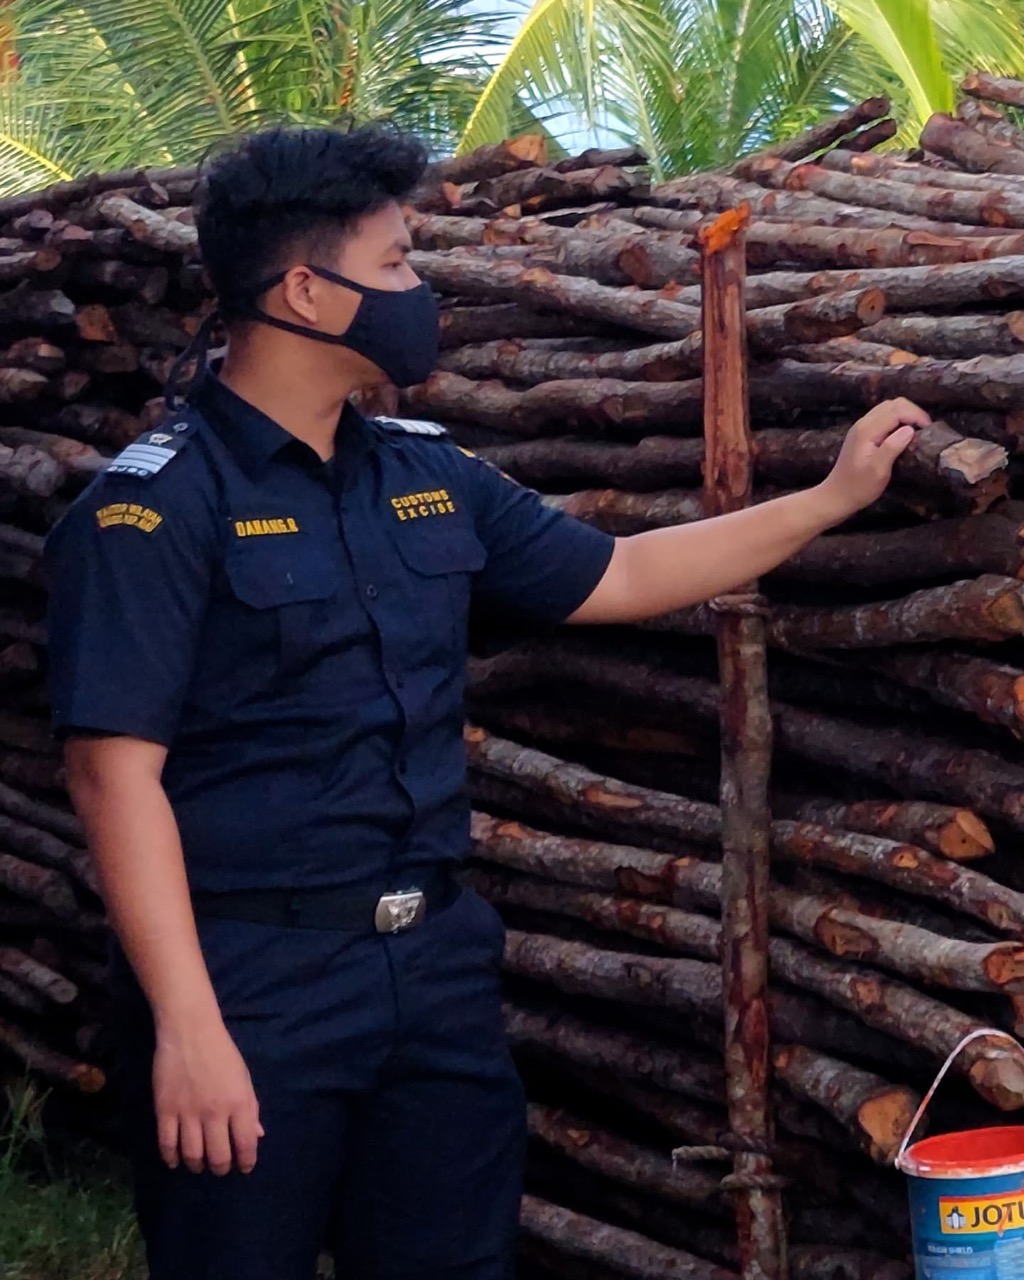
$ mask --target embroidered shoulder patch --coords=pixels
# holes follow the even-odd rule
[[[187,421],[178,421],[144,434],[130,444],[117,456],[106,470],[106,474],[132,476],[138,478],[149,478],[157,473],[180,452],[185,448],[194,429],[194,424]]]
[[[386,417],[379,417],[375,419],[384,429],[395,432],[434,438],[447,438],[448,434],[445,428],[438,423],[422,420],[402,419]]]
[[[145,533],[152,533],[163,521],[163,517],[155,511],[140,505],[121,502],[110,504],[96,511],[97,525],[101,530],[119,526],[134,527]]]

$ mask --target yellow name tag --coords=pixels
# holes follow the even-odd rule
[[[401,521],[455,513],[456,507],[447,490],[441,490],[409,494],[391,498],[390,501],[397,517]]]
[[[942,1235],[962,1235],[999,1233],[1024,1227],[1024,1194],[1018,1190],[989,1196],[966,1199],[939,1197],[939,1210]]]
[[[95,513],[99,529],[105,529],[117,526],[128,526],[135,527],[146,533],[151,533],[162,523],[163,517],[153,510],[137,504],[114,503],[100,509]]]
[[[295,518],[276,518],[235,521],[234,526],[236,536],[240,538],[247,537],[296,533],[300,531]]]

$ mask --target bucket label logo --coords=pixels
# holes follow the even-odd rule
[[[939,1212],[942,1235],[989,1234],[1024,1228],[1024,1191],[1011,1191],[989,1196],[967,1199],[945,1197],[939,1199]]]

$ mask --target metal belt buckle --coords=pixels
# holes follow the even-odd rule
[[[425,914],[426,904],[424,893],[419,888],[387,893],[380,897],[375,912],[375,928],[378,933],[396,933],[419,923]]]

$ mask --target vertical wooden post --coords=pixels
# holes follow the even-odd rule
[[[717,632],[721,688],[721,801],[723,828],[722,958],[725,1005],[725,1064],[730,1127],[738,1148],[731,1185],[734,1191],[743,1280],[786,1280],[786,1249],[781,1190],[772,1173],[769,1152],[773,1136],[769,1102],[769,1034],[767,996],[769,829],[768,787],[771,762],[772,730],[767,691],[764,621],[757,606],[756,582],[717,602],[722,615]],[[728,211],[702,231],[705,440],[704,490],[707,515],[724,514],[747,506],[752,495],[753,441],[750,433],[745,316],[745,234],[749,208]]]

